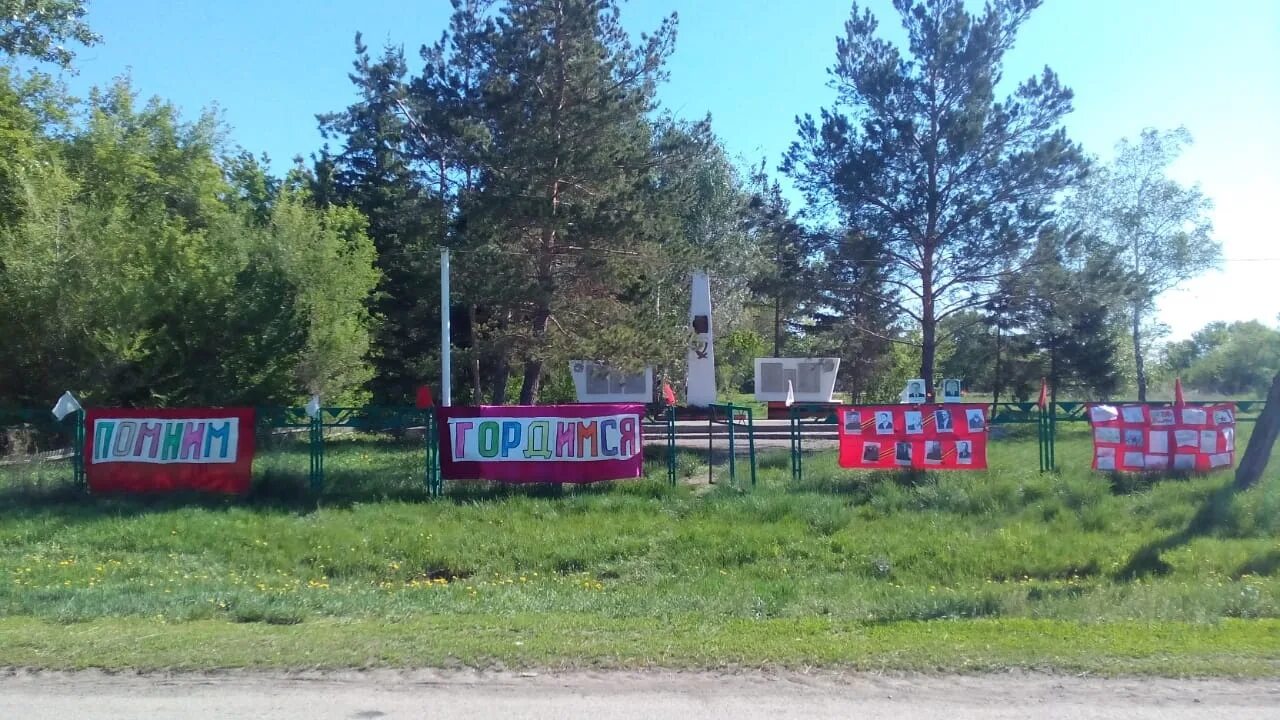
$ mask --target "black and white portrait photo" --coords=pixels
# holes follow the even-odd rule
[[[900,441],[896,443],[895,456],[895,460],[898,465],[910,465],[912,461],[912,443]]]
[[[894,433],[893,415],[893,411],[876,411],[876,426],[877,434],[885,435]]]
[[[867,442],[863,444],[862,459],[863,463],[878,463],[880,459],[880,443],[876,442]]]
[[[935,411],[935,418],[936,430],[939,432],[953,432],[953,422],[951,410],[940,409]]]

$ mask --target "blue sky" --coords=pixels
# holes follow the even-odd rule
[[[1161,302],[1161,317],[1178,339],[1213,320],[1259,319],[1275,326],[1280,309],[1280,234],[1272,214],[1280,195],[1280,0],[1049,0],[1027,23],[1005,65],[1006,78],[1018,81],[1049,64],[1076,93],[1076,108],[1066,125],[1089,152],[1107,158],[1118,138],[1135,136],[1145,127],[1188,127],[1197,142],[1171,170],[1179,181],[1200,184],[1215,203],[1215,233],[1228,259],[1222,267],[1169,293]],[[190,116],[215,102],[232,130],[232,141],[256,153],[269,152],[277,169],[321,146],[313,115],[345,106],[353,97],[348,79],[354,33],[360,29],[369,45],[403,44],[412,62],[420,45],[438,39],[450,13],[448,0],[90,0],[89,21],[106,42],[79,55],[79,75],[67,80],[78,93],[128,71],[142,95],[158,95],[179,104]],[[694,119],[708,113],[730,151],[747,165],[766,158],[773,167],[794,136],[794,115],[816,111],[831,101],[826,72],[851,4],[846,0],[632,0],[623,7],[623,21],[634,32],[652,29],[670,11],[680,14],[679,36],[660,99],[671,112]],[[898,25],[889,0],[865,2],[882,20],[882,29],[892,37]]]

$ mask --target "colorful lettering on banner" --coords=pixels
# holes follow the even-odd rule
[[[986,449],[987,423],[985,406],[970,404],[944,404],[906,407],[899,405],[843,407],[839,411],[839,465],[846,468],[879,469],[904,468],[950,470],[971,470],[987,468]]]
[[[1184,407],[1153,407],[1136,404],[1096,404],[1088,406],[1088,416],[1092,426],[1094,451],[1092,466],[1094,470],[1119,472],[1206,471],[1232,466],[1234,462],[1235,440],[1235,407],[1230,404]]]
[[[85,417],[85,465],[88,484],[93,492],[147,492],[189,490],[243,494],[249,490],[254,449],[254,410],[250,408],[101,409],[88,408]]]
[[[493,406],[440,408],[441,469],[444,478],[456,480],[472,479],[519,483],[583,483],[640,477],[643,471],[642,434],[643,405],[638,404],[577,404],[558,406]]]

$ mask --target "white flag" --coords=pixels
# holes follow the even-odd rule
[[[70,391],[66,391],[59,399],[52,409],[52,413],[58,421],[62,421],[66,416],[78,411],[82,410],[82,407]]]
[[[320,396],[317,394],[312,396],[304,408],[308,416],[312,418],[317,418],[319,415],[321,407],[321,403]]]
[[[787,384],[787,393],[785,401],[785,405],[789,407],[793,405],[795,401],[793,386],[792,380],[788,379]]]

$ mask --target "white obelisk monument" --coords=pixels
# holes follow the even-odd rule
[[[686,388],[687,402],[689,406],[704,407],[715,402],[717,398],[714,352],[714,339],[711,312],[710,284],[708,275],[703,272],[692,275],[692,288],[690,320],[693,331],[693,339],[688,355],[688,371]]]

